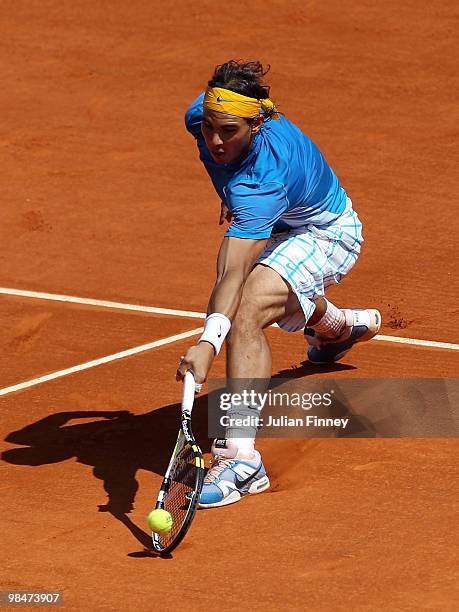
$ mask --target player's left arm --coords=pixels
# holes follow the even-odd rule
[[[241,183],[226,192],[229,209],[233,215],[232,222],[222,242],[217,261],[217,279],[209,301],[204,332],[196,346],[190,347],[180,363],[177,373],[177,379],[181,380],[188,369],[193,369],[197,383],[203,382],[206,378],[214,357],[218,354],[226,336],[229,332],[240,303],[244,285],[257,259],[261,255],[272,232],[273,226],[287,208],[288,202],[285,189],[282,183],[274,181],[262,184]]]
[[[248,183],[237,185],[227,193],[233,217],[231,225],[227,231],[219,252],[217,263],[217,281],[209,301],[208,316],[214,313],[220,313],[232,321],[236,314],[242,295],[243,286],[257,259],[266,247],[267,240],[270,236],[275,223],[287,208],[288,202],[285,189],[282,183],[270,182],[261,185]]]
[[[241,300],[244,284],[256,261],[263,251],[266,245],[267,239],[246,239],[234,237],[225,237],[220,248],[217,263],[217,279],[209,301],[207,315],[216,314],[215,324],[225,320],[231,323],[236,315]],[[206,378],[214,358],[217,353],[214,344],[203,337],[198,344],[189,348],[180,363],[177,373],[177,379],[180,380],[188,369],[192,369],[197,382],[203,382]]]
[[[236,314],[241,300],[243,287],[256,261],[265,248],[267,239],[252,239],[233,237],[224,237],[220,249],[217,261],[217,279],[209,301],[207,314],[220,313],[232,321]]]

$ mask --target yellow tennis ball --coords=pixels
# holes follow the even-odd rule
[[[162,534],[166,534],[170,532],[173,524],[173,520],[171,514],[167,511],[163,509],[155,509],[150,512],[147,518],[148,524],[151,530],[157,533]]]

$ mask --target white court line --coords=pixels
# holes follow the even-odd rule
[[[65,376],[120,359],[146,351],[184,339],[198,334],[202,332],[204,328],[200,327],[189,331],[129,349],[110,355],[46,375],[15,385],[0,389],[0,396],[5,395]]]
[[[402,337],[382,335],[378,334],[371,340],[379,340],[389,342],[405,344],[427,347],[432,348],[438,348],[452,350],[459,350],[459,345],[457,344],[435,341],[429,341],[425,340]]]
[[[109,308],[142,312],[165,315],[177,316],[193,318],[205,319],[206,315],[203,313],[146,306],[109,301],[87,298],[83,298],[72,296],[30,291],[8,288],[0,288],[0,294],[39,299],[72,303]]]
[[[87,298],[31,291],[8,288],[0,288],[0,294],[31,298],[74,303],[85,305],[151,313],[165,315],[204,319],[207,314],[198,312],[154,307],[123,303]],[[389,342],[433,348],[437,348],[451,350],[459,350],[459,344],[450,343],[393,336],[381,335],[377,335],[372,339]]]

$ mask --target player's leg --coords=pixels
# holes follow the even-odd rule
[[[380,324],[379,311],[361,310],[342,311],[324,297],[326,287],[337,282],[352,268],[358,256],[362,239],[357,215],[350,207],[338,222],[323,228],[308,226],[273,238],[249,277],[243,292],[243,298],[228,339],[227,372],[228,378],[237,384],[238,379],[268,380],[271,375],[271,354],[264,330],[271,322],[277,322],[282,329],[291,332],[303,329],[306,323],[320,346],[310,346],[308,353],[311,362],[315,356],[318,363],[335,361],[343,356],[356,342],[368,339],[378,331]],[[231,408],[228,412],[235,416],[246,417],[251,415],[255,425],[242,428],[228,427],[225,439],[215,441],[212,448],[214,463],[208,474],[201,498],[203,506],[218,506],[237,501],[246,494],[261,492],[270,486],[260,457],[254,446],[258,407],[248,405]]]
[[[292,290],[283,278],[271,268],[257,264],[246,281],[237,315],[233,321],[231,331],[227,339],[227,375],[230,393],[241,393],[248,384],[255,386],[258,393],[264,391],[271,376],[271,353],[264,329],[272,323],[285,317],[293,317],[298,315],[304,319],[299,302]],[[260,454],[254,447],[259,411],[258,406],[249,404],[243,405],[232,405],[227,414],[234,424],[237,419],[245,419],[251,424],[242,426],[231,426],[226,429],[225,438],[214,440],[212,447],[212,466],[206,476],[199,503],[200,507],[216,507],[236,502],[246,495],[259,493],[269,488],[269,481]],[[315,305],[311,304],[312,311]]]
[[[340,360],[357,343],[372,339],[378,332],[381,325],[381,316],[378,310],[372,309],[340,309],[322,297],[322,309],[318,308],[320,302],[316,301],[318,307],[313,319],[309,320],[304,331],[306,339],[309,345],[308,358],[311,363],[318,364],[328,364]],[[326,258],[326,262],[323,267],[323,295],[327,286],[339,282],[351,270],[358,258],[362,241],[361,224],[356,213],[352,208],[352,203],[348,197],[348,204],[344,213],[335,222],[323,227],[311,227],[317,246],[324,254]]]
[[[273,269],[264,265],[256,265],[247,280],[244,287],[240,305],[227,339],[227,375],[228,379],[270,378],[272,365],[270,348],[264,331],[269,325],[286,317],[292,317],[298,314],[304,320],[301,307],[295,294],[285,280]]]
[[[309,361],[317,365],[333,363],[343,358],[348,351],[358,342],[362,342],[373,338],[379,331],[381,324],[381,315],[377,309],[339,309],[327,300],[325,300],[325,311],[322,317],[316,324],[308,323],[304,331],[305,338],[309,345],[308,354]]]
[[[276,321],[282,329],[290,332],[302,330],[306,323],[324,328],[324,317],[331,319],[330,310],[331,304],[319,295],[324,292],[324,277],[328,270],[327,254],[319,245],[315,236],[305,229],[276,237],[272,240],[247,279],[239,308],[227,340],[227,377],[230,392],[240,394],[245,389],[256,386],[256,392],[263,392],[271,376],[271,352],[265,333],[266,327]],[[206,476],[200,499],[200,507],[214,507],[236,502],[246,495],[265,491],[270,485],[260,454],[255,448],[259,405],[248,403],[243,405],[239,401],[229,408],[227,414],[233,424],[226,428],[225,438],[215,440],[212,446],[212,466]],[[343,314],[335,306],[335,318]],[[238,419],[244,426],[236,425]]]

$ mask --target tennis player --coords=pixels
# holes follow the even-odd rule
[[[210,297],[204,331],[197,344],[188,349],[177,370],[177,379],[181,380],[188,369],[192,369],[198,382],[205,381],[213,361],[227,339],[227,379],[269,379],[271,375],[271,355],[264,329],[275,322],[288,333],[303,330],[309,347],[307,353],[310,362],[316,365],[333,363],[342,358],[355,343],[369,340],[378,332],[381,322],[380,312],[370,309],[340,309],[324,297],[326,288],[339,282],[351,270],[359,255],[362,242],[361,223],[337,177],[317,147],[299,128],[278,112],[263,81],[266,72],[260,62],[245,63],[232,60],[216,68],[206,90],[190,106],[185,116],[186,128],[196,139],[201,159],[221,200],[220,225],[226,220],[231,223],[223,238],[217,261],[217,279]],[[269,481],[260,454],[255,448],[256,426],[247,428],[228,427],[225,438],[215,440],[212,446],[213,463],[207,474],[200,500],[200,507],[222,506],[268,489]],[[231,407],[228,412],[232,417],[258,416],[258,406]]]

